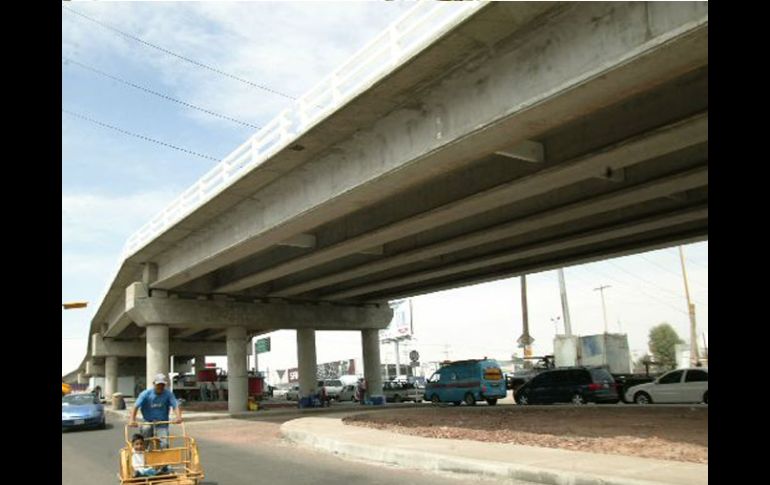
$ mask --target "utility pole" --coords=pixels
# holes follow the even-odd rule
[[[520,347],[523,347],[525,357],[531,357],[532,355],[531,345],[535,340],[529,335],[527,301],[526,290],[526,275],[521,275],[521,292],[522,308],[523,328],[523,332],[518,341]]]
[[[565,334],[568,338],[572,335],[571,322],[569,313],[567,296],[566,291],[566,285],[564,275],[563,268],[559,268],[558,273],[560,288],[561,300],[564,320],[565,330]]]
[[[690,360],[692,366],[696,366],[699,361],[696,326],[695,306],[692,302],[690,298],[688,283],[685,265],[684,254],[682,246],[679,246],[679,251],[686,296],[690,321]]]
[[[608,285],[603,285],[597,288],[594,288],[594,291],[600,291],[601,295],[603,312],[604,320],[604,334],[608,333],[608,329],[606,309],[604,294],[604,290],[612,287]]]
[[[397,380],[400,375],[400,358],[399,339],[397,338],[395,339],[394,340],[394,348],[395,354],[396,370],[395,377]]]

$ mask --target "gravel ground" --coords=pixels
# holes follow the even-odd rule
[[[708,407],[682,407],[567,406],[529,407],[510,406],[500,407],[430,407],[423,409],[408,409],[362,414],[344,418],[346,424],[366,427],[432,438],[459,439],[547,447],[606,454],[616,454],[685,462],[708,463]]]

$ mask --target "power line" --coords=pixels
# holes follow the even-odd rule
[[[203,154],[174,145],[143,135],[131,132],[118,127],[101,122],[84,115],[67,110],[62,107],[62,112],[103,127],[131,136],[183,152],[202,158],[218,162],[220,161],[219,159]]]
[[[663,266],[658,264],[654,261],[650,259],[649,259],[643,255],[639,255],[640,257],[650,263],[664,271],[675,276],[680,277],[681,277],[681,274],[677,273],[674,271],[668,269]],[[693,283],[701,287],[705,288],[707,288],[697,281]],[[693,261],[688,260],[688,263],[691,263]]]
[[[612,261],[606,261],[616,267],[622,271],[637,279],[646,283],[647,284],[657,288],[662,291],[675,295],[678,297],[682,297],[677,292],[662,287],[625,269]],[[700,301],[696,303],[701,304]]]
[[[111,31],[147,46],[197,66],[208,70],[258,89],[292,100],[296,100],[297,98],[262,85],[260,85],[246,79],[228,73],[216,68],[156,45],[99,20],[65,6],[62,4],[63,9],[101,26]]]
[[[665,305],[674,310],[685,315],[689,315],[686,311],[682,310],[667,302],[657,297],[651,295],[643,291],[637,289],[632,291],[635,293],[639,293],[648,297],[660,303]],[[620,284],[622,289],[626,289],[622,286],[626,284],[617,279],[602,273],[597,272],[594,270],[598,275],[608,278]],[[630,289],[625,291],[631,291]]]
[[[178,99],[172,97],[118,77],[100,70],[92,66],[87,65],[81,62],[62,56],[66,64],[70,63],[100,75],[134,88],[159,97],[208,114],[220,118],[242,125],[257,129],[261,127],[247,122],[246,122],[218,113],[209,110]]]

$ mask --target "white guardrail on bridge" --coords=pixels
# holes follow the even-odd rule
[[[421,1],[405,13],[337,69],[311,89],[226,157],[129,238],[123,250],[121,261],[129,257],[249,172],[294,141],[303,133],[386,75],[398,66],[428,46],[439,36],[451,29],[486,4],[479,1],[454,2],[444,1]]]
[[[303,133],[431,44],[440,37],[489,3],[481,1],[464,1],[460,2],[423,0],[407,11],[342,65],[306,93],[226,157],[129,238],[117,262],[114,275],[108,282],[99,301],[98,313],[125,260],[239,179],[295,140]]]

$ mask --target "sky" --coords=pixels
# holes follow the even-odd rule
[[[74,2],[62,3],[62,302],[89,301],[89,308],[62,312],[62,374],[75,369],[85,355],[88,329],[102,293],[116,271],[121,250],[128,237],[210,169],[216,162],[102,127],[82,117],[221,160],[256,131],[251,125],[263,125],[344,61],[414,4],[407,2]],[[603,331],[601,300],[595,286],[612,285],[605,293],[610,331],[628,332],[631,350],[645,351],[649,327],[665,321],[671,323],[683,339],[688,340],[688,319],[677,249],[668,249],[565,269],[573,331],[584,335]],[[423,360],[484,356],[510,358],[522,329],[519,278],[500,281],[413,298],[414,339],[409,345],[420,352]],[[550,352],[555,328],[550,319],[561,315],[558,281],[554,270],[527,277],[529,321],[536,354]],[[696,305],[699,334],[708,330],[708,242],[685,246],[691,290]],[[318,362],[361,357],[359,332],[319,332],[317,336]],[[296,348],[294,331],[273,332],[271,353],[260,355],[260,367],[284,368],[296,366]],[[247,80],[279,94],[245,84],[150,47],[85,18],[74,11],[177,54]],[[127,82],[221,115],[214,116],[127,86]],[[393,362],[391,346],[383,347],[383,360]]]

